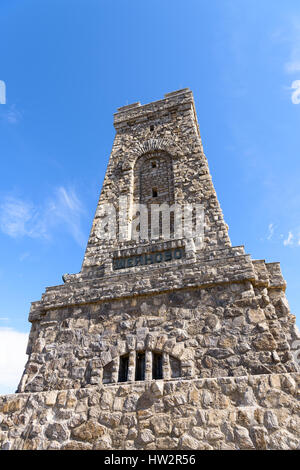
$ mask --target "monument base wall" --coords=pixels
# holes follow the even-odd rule
[[[0,397],[0,450],[40,450],[111,449],[116,450],[161,449],[208,450],[279,449],[286,450],[300,448],[300,429],[299,404],[297,397],[300,375],[296,373],[285,373],[281,374],[253,375],[234,377],[176,379],[110,384],[76,389],[6,395]]]

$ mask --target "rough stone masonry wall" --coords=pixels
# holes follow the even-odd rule
[[[273,374],[252,376],[205,379],[173,380],[97,386],[82,389],[11,395],[0,397],[0,449],[61,449],[65,450],[86,449],[187,449],[191,450],[214,449],[242,450],[247,449],[279,449],[286,450],[300,448],[300,429],[299,402],[296,398],[300,376],[296,374]]]
[[[119,356],[128,353],[134,354],[138,351],[157,351],[176,358],[181,362],[181,376],[186,377],[240,376],[251,374],[296,372],[297,368],[291,345],[300,338],[295,325],[295,317],[290,313],[283,289],[277,286],[269,289],[259,284],[247,281],[196,289],[187,289],[152,295],[142,295],[70,307],[49,309],[33,323],[28,346],[29,358],[19,388],[20,392],[34,392],[55,389],[64,389],[84,387],[101,383],[105,366],[112,362],[114,372],[111,382],[118,382]],[[165,378],[172,376],[166,371]]]

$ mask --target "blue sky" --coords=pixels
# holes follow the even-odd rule
[[[299,275],[300,253],[300,164],[299,159],[300,81],[300,5],[298,0],[275,1],[239,0],[154,0],[150,2],[131,0],[26,0],[2,0],[0,6],[0,80],[6,84],[6,104],[0,104],[0,297],[0,393],[14,392],[25,360],[22,354],[30,326],[27,320],[31,301],[39,300],[46,286],[61,284],[61,274],[79,271],[114,137],[113,114],[118,107],[138,101],[144,103],[163,98],[165,93],[188,86],[193,91],[204,148],[233,245],[243,245],[254,259],[264,259],[268,262],[279,261],[288,286],[287,293],[292,313],[300,315]],[[18,359],[14,375],[8,359],[13,353]],[[5,382],[8,369],[12,372]]]

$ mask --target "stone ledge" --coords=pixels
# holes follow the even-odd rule
[[[262,380],[266,380],[270,386],[273,386],[276,381],[281,380],[292,378],[295,382],[293,389],[295,395],[300,397],[300,391],[297,387],[300,383],[300,373],[296,372],[292,372],[290,373],[246,375],[238,376],[208,377],[202,378],[198,377],[186,378],[172,378],[168,379],[135,381],[122,382],[94,385],[84,388],[70,389],[62,390],[60,389],[48,391],[34,392],[25,392],[2,395],[0,395],[0,414],[1,412],[3,403],[7,401],[7,399],[22,398],[33,396],[43,396],[49,394],[67,392],[72,392],[79,395],[83,394],[85,390],[91,391],[102,390],[113,390],[118,391],[121,386],[129,389],[136,389],[145,391],[154,384],[163,384],[164,386],[168,384],[183,385],[187,384],[190,386],[194,383],[200,388],[209,388],[211,384],[215,383],[222,384],[234,383],[238,384],[245,383],[252,385],[258,383]]]
[[[185,88],[181,89],[171,92],[164,94],[164,97],[167,98],[179,95],[179,94],[184,93],[190,91],[190,89],[188,88]]]
[[[255,275],[252,263],[249,255],[241,255],[221,260],[211,260],[204,262],[188,263],[174,266],[171,270],[169,266],[163,268],[158,265],[146,266],[148,275],[146,278],[143,267],[129,268],[115,272],[103,278],[88,280],[84,282],[68,283],[58,286],[47,288],[40,302],[34,302],[29,316],[29,321],[35,319],[35,310],[46,310],[74,305],[80,305],[98,302],[104,300],[120,299],[130,296],[149,295],[167,292],[171,290],[179,290],[183,288],[204,288],[231,283],[250,281],[255,281]],[[154,280],[150,282],[153,268],[157,273]],[[173,276],[176,270],[176,280]],[[126,278],[126,282],[122,281]]]
[[[121,107],[118,108],[118,113],[126,111],[134,108],[142,106],[140,102],[136,102],[128,105],[125,105]]]
[[[279,262],[267,263],[263,260],[253,260],[252,262],[254,267],[255,273],[255,280],[254,285],[259,286],[264,286],[270,289],[281,289],[285,291],[286,287],[286,283],[282,275]]]

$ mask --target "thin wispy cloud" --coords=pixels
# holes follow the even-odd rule
[[[288,233],[288,237],[283,241],[284,246],[292,245],[293,243],[294,236],[292,232],[291,231]]]
[[[86,237],[81,228],[81,218],[85,211],[81,202],[76,194],[74,189],[67,189],[63,187],[58,187],[55,191],[54,197],[49,200],[46,207],[47,225],[50,228],[62,223],[75,240],[80,246],[84,246],[86,241]]]
[[[1,107],[0,113],[0,117],[2,121],[12,125],[16,124],[20,122],[23,116],[21,111],[20,111],[15,107],[17,106],[13,104],[8,107],[6,106]]]
[[[30,253],[29,252],[25,252],[21,254],[19,258],[19,259],[21,262],[28,258],[30,255]]]
[[[284,246],[295,247],[300,247],[300,232],[299,230],[295,230],[293,231],[289,231],[287,237],[283,240],[283,244]],[[284,238],[283,236],[282,238]]]
[[[84,246],[86,237],[81,228],[82,223],[81,219],[85,212],[84,208],[74,189],[68,189],[64,187],[60,187],[55,189],[52,195],[43,204],[35,205],[30,201],[26,201],[16,197],[8,196],[0,203],[0,230],[5,234],[13,238],[19,238],[26,237],[52,240],[54,230],[58,228],[69,231],[68,232],[80,246]],[[28,256],[27,253],[22,255],[22,260]]]
[[[25,236],[33,237],[40,236],[40,232],[36,230],[38,222],[38,213],[32,204],[15,197],[7,196],[0,205],[0,228],[2,232],[14,238],[17,238]]]
[[[299,247],[300,245],[300,230],[295,228],[296,229],[289,230],[285,235],[282,233],[278,233],[278,230],[275,230],[277,226],[272,223],[268,224],[268,229],[266,237],[261,238],[262,242],[266,240],[271,241],[271,240],[275,243],[280,242],[280,244],[282,244],[286,247]]]
[[[272,223],[270,223],[268,227],[268,232],[267,239],[269,240],[273,237],[274,233],[274,224]]]

